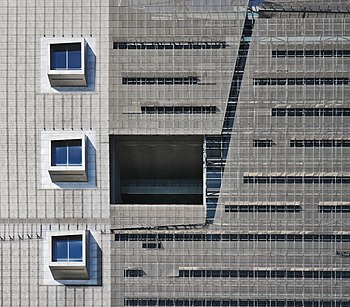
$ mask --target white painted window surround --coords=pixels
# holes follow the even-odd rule
[[[90,130],[86,131],[78,130],[79,131],[53,130],[46,130],[41,132],[41,136],[40,143],[41,147],[39,161],[40,159],[40,178],[38,178],[41,183],[41,188],[46,189],[87,189],[96,188],[96,137],[95,132]],[[73,166],[55,167],[51,166],[51,142],[55,140],[68,140],[71,139],[85,139],[85,165],[79,168],[85,168],[83,172],[86,172],[87,181],[54,182],[49,172],[54,170],[69,172],[70,168],[75,171],[77,167]]]
[[[60,230],[56,227],[50,231],[45,231],[43,234],[44,239],[41,244],[42,255],[41,268],[41,274],[40,284],[43,285],[59,286],[78,285],[92,286],[101,284],[102,270],[101,262],[102,264],[102,253],[100,247],[100,239],[101,234],[98,232],[90,230],[74,230],[64,229]],[[52,247],[50,243],[53,236],[60,236],[81,235],[86,235],[85,248],[86,246],[86,259],[85,263],[79,263],[83,266],[86,266],[88,273],[88,279],[55,279],[49,266],[57,266],[57,263],[51,263],[52,257]],[[63,266],[68,263],[63,263],[62,266]],[[72,266],[74,266],[74,262],[72,262]]]
[[[96,64],[96,39],[92,37],[41,37],[40,58],[40,87],[39,91],[42,93],[55,93],[78,92],[95,92]],[[70,43],[81,43],[83,52],[82,55],[82,70],[50,70],[50,45],[55,44],[68,44]],[[52,83],[52,78],[57,79],[66,77],[71,76],[73,86],[57,86],[60,82],[56,80],[58,83]],[[82,78],[84,75],[85,83],[82,82]],[[81,80],[76,82],[75,83],[74,79]],[[79,86],[80,84],[84,86]]]

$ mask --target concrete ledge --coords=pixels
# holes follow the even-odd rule
[[[48,72],[48,76],[52,87],[85,87],[87,84],[84,70],[80,69],[81,70],[51,70]]]
[[[86,182],[89,180],[88,179],[85,166],[51,166],[49,170],[49,173],[51,178],[53,182]]]

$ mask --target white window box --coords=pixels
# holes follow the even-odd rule
[[[56,42],[51,41],[48,45],[48,61],[47,65],[48,69],[48,76],[52,87],[83,87],[87,86],[86,75],[86,63],[85,59],[86,49],[86,42],[84,38],[75,38],[71,39],[61,39]]]
[[[49,234],[50,250],[50,255],[49,266],[52,274],[55,280],[89,280],[88,263],[88,259],[89,231],[76,231],[70,232],[60,232],[56,233],[54,232]]]
[[[51,162],[48,170],[51,178],[52,182],[88,182],[87,169],[87,163],[86,136],[84,135],[78,138],[61,139],[51,139],[50,142],[49,155],[51,158]]]

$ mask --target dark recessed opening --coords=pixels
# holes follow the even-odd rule
[[[110,136],[111,194],[111,203],[140,204],[202,204],[203,198],[203,137],[199,136]]]

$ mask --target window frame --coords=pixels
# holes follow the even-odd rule
[[[73,166],[82,166],[83,160],[83,143],[82,139],[78,138],[80,139],[74,139],[56,140],[52,140],[51,143],[51,166],[68,166],[66,167]],[[55,142],[56,144],[61,143],[65,143],[65,146],[60,146],[60,149],[61,148],[65,148],[66,150],[66,162],[65,164],[59,163],[57,161],[58,159],[57,154],[54,148],[58,148],[59,146],[55,146]],[[80,142],[80,163],[70,163],[71,155],[73,148],[74,147],[79,146],[73,143],[77,143]]]
[[[82,47],[82,43],[80,42],[69,42],[65,43],[58,43],[50,44],[50,54],[49,52],[50,60],[50,70],[65,70],[72,71],[81,70],[83,66],[82,59],[83,61],[83,55],[84,51]],[[56,63],[55,59],[53,55],[56,52],[60,52],[58,51],[64,52],[64,57],[65,67],[58,67],[57,63],[55,67],[53,64]],[[75,51],[79,51],[80,52],[79,57],[79,67],[70,67],[70,60],[73,56],[71,53]]]
[[[51,237],[52,242],[51,243],[52,250],[51,251],[51,262],[82,262],[83,260],[83,235],[79,234],[75,235],[57,236]],[[57,245],[54,243],[59,241],[57,240],[60,240],[64,242],[66,246],[64,247],[66,250],[66,257],[60,258],[56,256],[58,252],[57,249]],[[81,256],[79,258],[75,257],[70,257],[73,248],[72,244],[74,239],[78,239],[80,244],[80,252]]]

